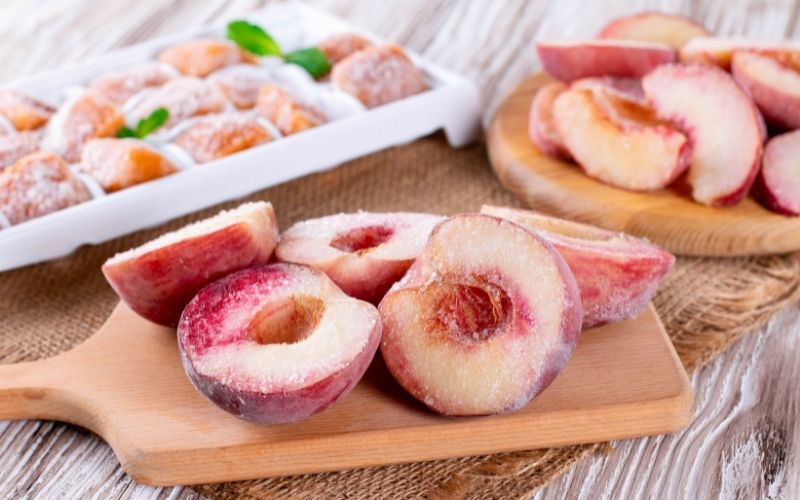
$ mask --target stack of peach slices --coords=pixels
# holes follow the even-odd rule
[[[532,101],[528,130],[533,144],[547,156],[576,162],[589,176],[614,187],[636,191],[656,190],[675,184],[679,191],[688,187],[695,202],[714,207],[734,205],[751,193],[767,208],[786,215],[800,215],[800,117],[800,43],[755,41],[750,39],[711,37],[702,27],[689,19],[658,13],[645,13],[614,20],[601,31],[597,39],[577,42],[543,41],[536,45],[543,69],[557,80],[541,88]]]
[[[347,395],[365,373],[379,347],[389,372],[406,391],[439,414],[457,416],[494,414],[519,409],[547,387],[568,363],[582,329],[636,317],[651,299],[675,260],[671,254],[644,240],[524,210],[484,205],[480,212],[445,216],[419,213],[355,213],[334,215],[299,222],[281,234],[270,202],[253,202],[185,227],[109,259],[101,269],[112,287],[131,309],[149,321],[177,329],[178,344],[185,371],[196,389],[219,407],[239,417],[259,423],[289,423],[316,414]]]

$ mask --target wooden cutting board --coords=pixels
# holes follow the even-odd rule
[[[531,101],[538,89],[552,79],[543,74],[536,74],[523,81],[503,102],[488,132],[487,139],[490,161],[502,184],[528,205],[539,210],[648,238],[677,254],[703,256],[725,256],[784,253],[800,249],[800,217],[788,217],[771,213],[750,197],[733,207],[711,208],[693,202],[689,196],[671,188],[645,193],[636,193],[612,187],[588,177],[575,164],[552,159],[537,150],[528,137],[528,115]]]
[[[506,415],[475,418],[448,418],[437,416],[405,394],[388,373],[379,355],[354,391],[326,411],[296,424],[259,426],[228,415],[194,391],[181,366],[174,331],[148,322],[120,304],[100,330],[77,348],[46,360],[0,366],[0,419],[43,419],[69,422],[94,431],[110,444],[126,472],[141,482],[152,485],[194,484],[345,469],[614,439],[673,432],[689,424],[693,394],[686,375],[652,305],[637,319],[582,332],[578,347],[565,370],[548,389],[524,409]]]

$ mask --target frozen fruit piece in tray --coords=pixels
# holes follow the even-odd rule
[[[159,63],[147,63],[142,65],[127,69],[104,74],[93,80],[88,87],[102,94],[117,105],[121,105],[138,93],[148,88],[158,87],[177,76],[176,71],[167,65]]]
[[[268,69],[259,66],[245,65],[237,65],[216,72],[208,77],[209,81],[215,84],[238,109],[249,109],[255,107],[259,92],[262,86],[275,82],[275,78]]]
[[[27,132],[22,132],[3,135],[0,135],[0,171],[9,166],[21,158],[37,151],[39,147],[39,141],[35,133]]]
[[[269,84],[261,87],[258,98],[257,109],[259,114],[271,122],[285,135],[289,135],[318,126],[327,120],[322,112],[312,105],[303,101],[278,85]]]
[[[83,149],[80,166],[80,170],[94,178],[106,192],[112,192],[174,173],[177,169],[173,163],[161,153],[144,141],[137,139],[129,138],[123,139],[107,138],[105,139],[94,139],[88,142]]]
[[[148,116],[157,109],[162,107],[167,109],[170,117],[163,127],[169,128],[186,119],[196,116],[224,111],[226,102],[224,94],[213,84],[200,78],[188,77],[182,77],[171,80],[148,95],[130,111],[128,118],[130,124],[136,124],[139,120]]]
[[[332,66],[354,53],[364,49],[373,45],[371,41],[361,35],[354,33],[341,33],[329,37],[318,44],[318,47],[324,54]]]
[[[226,41],[210,39],[201,39],[182,43],[166,49],[159,54],[158,60],[172,66],[185,75],[203,77],[221,68],[235,64],[255,62],[255,58],[244,51],[234,44]]]
[[[222,114],[209,115],[199,119],[185,130],[175,139],[175,143],[186,151],[199,163],[206,163],[269,141],[273,138],[267,128],[254,116],[241,113],[228,113]]]
[[[0,116],[4,118],[15,128],[20,131],[33,130],[38,128],[45,124],[50,118],[55,110],[52,106],[17,91],[13,90],[0,90]]]

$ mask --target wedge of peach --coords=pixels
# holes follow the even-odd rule
[[[175,143],[187,152],[199,163],[206,163],[250,148],[272,140],[271,134],[254,116],[243,113],[224,113],[205,116],[199,119],[184,131],[175,139]]]
[[[356,33],[346,32],[333,35],[320,42],[317,46],[324,54],[331,65],[334,65],[356,52],[372,46],[372,42],[364,37]]]
[[[96,180],[105,191],[110,193],[165,176],[177,172],[177,167],[159,151],[146,142],[138,139],[128,138],[124,139],[110,138],[89,140],[83,148],[79,170],[89,175]]]
[[[284,423],[299,420],[320,412],[347,395],[362,377],[374,356],[381,337],[381,320],[374,306],[347,296],[321,272],[305,266],[278,263],[240,271],[205,287],[188,304],[178,325],[178,342],[185,371],[197,390],[225,411],[244,419],[260,423]]]
[[[39,147],[39,141],[37,135],[31,132],[21,132],[17,133],[0,135],[0,171],[16,162],[23,157],[36,152]]]
[[[333,215],[297,223],[282,234],[275,254],[279,260],[309,265],[323,271],[349,295],[377,304],[390,287],[403,276],[422,250],[431,230],[443,217],[436,215],[420,213],[377,213],[359,212],[355,213]]]
[[[293,93],[278,85],[272,84],[267,84],[260,87],[256,105],[258,114],[273,123],[283,135],[289,135],[313,128],[326,122],[326,118],[323,112]]]
[[[568,82],[583,78],[601,76],[632,77],[641,77],[656,67],[676,61],[676,51],[667,45],[623,40],[591,40],[578,42],[560,41],[545,41],[537,43],[537,49],[540,61],[545,71],[557,79]]]
[[[87,87],[102,94],[114,103],[121,106],[129,99],[145,89],[158,87],[177,76],[177,72],[168,65],[161,63],[148,63],[141,65],[101,75],[90,83]]]
[[[652,119],[649,110],[633,103],[623,101],[600,92],[603,98],[597,97],[597,91],[576,89],[565,91],[555,99],[553,109],[553,116],[559,136],[575,160],[588,175],[612,186],[638,191],[655,190],[665,187],[687,169],[691,148],[687,137],[679,131]]]
[[[0,92],[0,116],[6,119],[15,128],[19,131],[27,131],[37,129],[46,123],[55,111],[52,106],[15,90],[4,90]]]
[[[795,216],[800,215],[800,160],[800,129],[791,132],[776,136],[769,140],[765,148],[762,167],[756,187],[756,193],[761,202],[770,209],[778,213]]]
[[[579,288],[584,312],[583,327],[588,328],[637,317],[651,300],[663,279],[676,261],[672,254],[646,240],[584,224],[570,221],[527,210],[484,205],[481,209],[481,213],[502,218],[518,224],[534,232],[540,237],[553,245],[570,267]]]
[[[176,231],[165,234],[141,246],[116,255],[105,262],[101,269],[109,283],[123,301],[135,312],[146,319],[165,326],[175,327],[185,306],[202,287],[233,272],[258,264],[266,263],[272,254],[278,238],[278,229],[272,204],[264,202],[243,204],[235,210],[225,211],[209,219],[194,223]]]
[[[733,56],[731,68],[734,78],[748,93],[758,106],[767,121],[779,127],[790,129],[800,128],[800,72],[785,65],[774,58],[745,51],[736,51]]]
[[[755,40],[743,37],[696,37],[687,42],[679,51],[679,61],[687,63],[700,63],[716,65],[726,69],[730,69],[734,51],[746,51],[777,58],[792,66],[800,65],[800,43],[793,41],[779,41]]]
[[[605,39],[617,39],[666,44],[673,48],[678,49],[691,39],[700,36],[707,36],[708,32],[699,24],[691,19],[683,16],[650,11],[617,18],[608,23],[599,33],[598,38]]]
[[[390,372],[409,393],[435,411],[447,415],[484,415],[519,409],[548,386],[569,360],[581,329],[582,311],[579,292],[573,276],[563,259],[550,244],[521,226],[499,218],[477,214],[463,214],[446,219],[434,229],[421,255],[400,282],[396,284],[379,305],[384,327],[381,350]]]
[[[164,127],[169,128],[188,118],[224,111],[226,103],[225,95],[217,86],[207,80],[191,77],[179,77],[169,81],[149,94],[132,109],[127,117],[130,125],[134,126],[141,119],[145,118],[157,109],[162,107],[168,109],[169,117]]]
[[[551,82],[543,87],[537,92],[532,101],[529,116],[529,136],[533,144],[543,153],[549,156],[557,158],[570,159],[570,154],[562,142],[552,117],[552,106],[555,98],[567,88],[562,82]]]
[[[728,73],[714,66],[694,64],[673,64],[659,67],[643,79],[644,90],[660,118],[671,121],[687,133],[692,141],[692,158],[688,176],[693,198],[700,203],[712,206],[723,206],[737,203],[746,196],[755,178],[761,163],[763,132],[761,115],[752,101]]]
[[[210,39],[198,39],[179,44],[164,50],[158,56],[159,61],[172,66],[185,75],[203,77],[218,69],[235,64],[256,62],[256,58],[232,43],[225,41]]]

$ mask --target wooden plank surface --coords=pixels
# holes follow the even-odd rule
[[[800,306],[776,316],[766,328],[746,338],[692,378],[696,393],[695,422],[687,431],[667,437],[630,440],[619,443],[613,455],[588,459],[538,493],[539,498],[608,498],[706,496],[753,497],[765,492],[773,498],[800,498],[800,393],[794,385],[800,360]],[[540,38],[585,37],[593,33],[610,17],[645,9],[660,9],[693,15],[715,32],[771,38],[800,35],[797,0],[626,1],[468,0],[451,1],[413,0],[320,0],[312,3],[420,52],[439,63],[473,78],[481,89],[487,109],[486,122],[504,95],[536,67],[532,41]],[[241,0],[111,2],[99,0],[4,0],[0,6],[0,81],[54,68],[192,24],[255,8],[262,2]],[[0,422],[0,497],[105,498],[191,498],[197,495],[186,488],[151,488],[138,485],[121,470],[112,452],[100,439],[81,429],[50,422]]]

